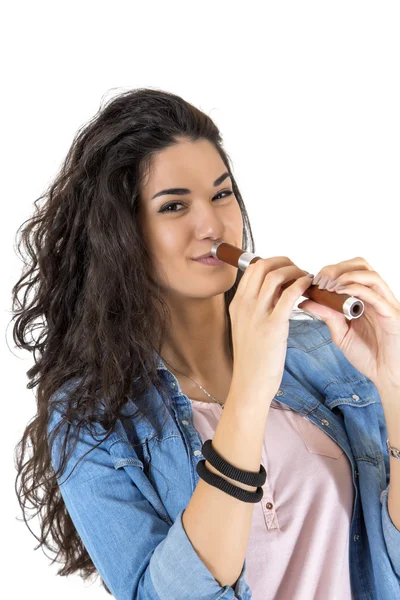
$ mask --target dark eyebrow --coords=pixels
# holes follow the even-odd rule
[[[171,189],[166,189],[159,192],[154,195],[151,199],[152,200],[162,195],[178,195],[180,196],[190,194],[191,190],[184,188],[169,188]],[[218,186],[228,177],[231,175],[227,172],[225,172],[214,181],[214,187]]]

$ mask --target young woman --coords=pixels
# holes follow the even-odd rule
[[[390,394],[362,366],[369,364],[354,341],[354,357],[342,342],[345,331],[371,322],[372,302],[363,317],[348,324],[343,316],[310,301],[307,305],[319,318],[296,320],[293,306],[312,280],[286,256],[260,260],[243,271],[224,263],[211,266],[197,257],[210,253],[213,242],[222,241],[255,252],[249,219],[217,127],[209,117],[177,95],[153,89],[136,89],[114,97],[76,137],[60,172],[22,232],[21,239],[29,254],[28,269],[13,288],[15,312],[14,336],[21,347],[36,351],[28,388],[37,387],[37,412],[17,446],[18,496],[25,516],[28,501],[41,512],[41,545],[55,552],[62,576],[78,572],[85,578],[99,572],[105,589],[119,600],[272,599],[396,598],[400,593],[400,532],[392,520],[400,511],[388,511],[389,481],[397,491],[399,480],[390,482],[387,437],[398,435],[396,407],[383,402]],[[371,301],[373,272],[362,258],[326,268],[324,273],[345,283],[365,283],[355,289],[359,298]],[[31,345],[25,338],[39,316],[44,320],[40,337]],[[380,280],[387,304],[399,309]],[[260,202],[269,202],[262,194],[262,174],[255,174],[260,180]],[[390,323],[399,323],[393,308]],[[282,293],[282,283],[293,280]]]

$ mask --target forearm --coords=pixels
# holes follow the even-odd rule
[[[221,586],[226,585],[233,586],[241,573],[247,549],[255,504],[241,501],[200,479],[182,517],[185,532],[199,556]],[[260,467],[265,429],[270,403],[269,399],[259,400],[253,397],[252,401],[260,407],[258,411],[246,410],[242,392],[234,392],[229,394],[222,414],[212,440],[213,447],[218,454],[235,467],[247,471],[259,472]],[[234,485],[251,492],[255,492],[256,488],[225,477],[206,460],[206,468]]]
[[[388,433],[388,437],[390,445],[400,450],[400,390],[393,390],[383,389],[379,391],[383,406]],[[388,511],[391,519],[396,528],[400,531],[400,460],[390,456],[390,485],[388,495]]]

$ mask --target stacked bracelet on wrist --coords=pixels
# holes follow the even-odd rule
[[[266,471],[261,463],[259,473],[241,470],[233,466],[216,453],[212,446],[211,439],[207,439],[202,446],[202,452],[205,459],[198,462],[196,471],[201,478],[211,485],[242,501],[250,503],[257,503],[262,499],[263,495],[262,485],[266,482]],[[234,485],[208,470],[205,464],[206,460],[217,469],[223,474],[230,478],[250,486],[258,487],[256,492],[250,492]],[[400,459],[400,450],[390,446],[388,438],[386,442],[389,454],[395,458]]]
[[[232,496],[247,503],[255,503],[260,501],[263,496],[263,491],[262,486],[266,480],[266,471],[261,463],[259,472],[251,472],[238,469],[226,461],[216,453],[212,446],[211,439],[207,439],[202,446],[202,452],[204,457],[212,466],[220,471],[223,475],[247,485],[257,487],[256,492],[250,492],[234,485],[208,470],[205,464],[206,460],[202,460],[197,464],[196,471],[201,478],[211,485],[218,488]]]

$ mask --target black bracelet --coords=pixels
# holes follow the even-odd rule
[[[202,450],[203,455],[208,462],[215,468],[228,477],[247,485],[257,487],[263,486],[266,480],[266,471],[262,464],[260,464],[260,472],[255,472],[245,471],[235,467],[223,459],[214,449],[212,445],[212,440],[208,439],[203,443]]]
[[[251,503],[259,502],[263,496],[263,487],[258,487],[256,492],[250,492],[234,485],[208,470],[205,464],[205,459],[198,462],[196,467],[196,471],[201,478],[211,485],[220,489],[230,495],[244,502]]]
[[[211,439],[205,441],[202,447],[203,454],[209,463],[216,468],[223,474],[240,482],[257,487],[256,492],[250,492],[234,485],[208,470],[205,464],[205,460],[199,461],[196,468],[198,475],[208,483],[235,497],[244,502],[253,503],[259,502],[263,496],[263,490],[261,486],[265,483],[266,477],[266,472],[262,464],[260,464],[260,472],[257,473],[245,471],[238,469],[226,461],[216,453],[211,444]]]

